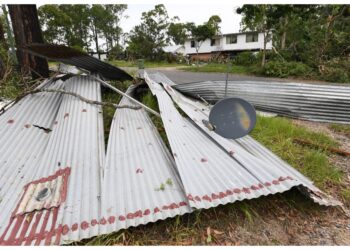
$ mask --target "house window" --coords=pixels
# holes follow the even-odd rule
[[[194,48],[195,46],[195,41],[193,40],[191,40],[191,48]]]
[[[220,44],[220,40],[218,39],[211,39],[211,46],[219,46]]]
[[[226,36],[226,44],[233,44],[237,43],[237,35],[228,35],[230,36]]]
[[[258,42],[258,33],[249,33],[251,34],[246,34],[246,41],[247,43],[252,42]]]

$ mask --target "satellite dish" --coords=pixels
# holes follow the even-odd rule
[[[248,102],[240,98],[231,97],[220,100],[216,103],[212,108],[209,115],[209,121],[203,122],[209,124],[216,133],[223,137],[230,139],[236,139],[242,137],[246,135],[254,128],[256,121],[256,112],[253,106]]]

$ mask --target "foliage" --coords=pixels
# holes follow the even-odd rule
[[[257,63],[258,55],[257,57],[256,53],[248,52],[248,51],[246,52],[242,52],[237,55],[234,59],[235,63],[239,65],[243,65],[246,66],[250,65],[255,64]]]
[[[193,72],[226,72],[238,74],[248,74],[252,72],[256,67],[254,66],[231,65],[228,72],[228,68],[227,64],[215,63],[207,63],[209,64],[200,65],[199,67],[195,66],[191,66],[181,67],[180,70],[188,71]]]
[[[263,74],[267,76],[280,77],[282,78],[290,76],[303,76],[307,75],[311,71],[310,67],[303,63],[299,62],[293,62],[273,61],[269,61],[271,62],[267,62],[263,69]]]
[[[162,48],[168,44],[169,40],[166,34],[169,24],[169,17],[166,9],[163,4],[155,5],[155,8],[147,12],[143,12],[141,19],[141,24],[134,27],[129,34],[128,45],[127,49],[130,55],[134,58],[141,58],[153,60],[158,60],[162,59],[163,53]]]
[[[170,39],[177,45],[184,44],[186,39],[188,38],[188,24],[184,23],[175,23],[173,22],[169,24],[169,25],[167,33]]]

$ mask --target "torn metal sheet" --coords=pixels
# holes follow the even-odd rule
[[[117,80],[121,81],[126,80],[133,80],[132,76],[123,70],[110,64],[104,62],[85,53],[80,51],[63,45],[45,44],[31,44],[24,47],[23,49],[37,56],[43,57],[49,59],[76,66],[77,67],[90,71],[92,73],[97,73],[106,78],[112,80]]]
[[[34,159],[26,157],[7,157],[0,162],[9,161],[15,171],[4,171],[3,166],[1,170],[6,189],[1,189],[2,200],[0,204],[1,216],[0,243],[4,245],[42,245],[63,244],[99,235],[101,187],[102,170],[105,154],[104,149],[103,126],[101,107],[84,102],[79,99],[69,95],[59,95],[60,103],[54,101],[51,93],[39,93],[46,96],[47,103],[36,102],[35,95],[27,98],[37,105],[32,107],[26,104],[16,105],[4,114],[0,119],[6,118],[19,107],[26,109],[15,113],[21,118],[18,122],[15,115],[13,120],[19,124],[24,123],[22,135],[24,145],[23,154],[29,153]],[[76,93],[92,100],[101,100],[100,86],[98,82],[86,77],[81,76],[71,78],[63,83],[64,90]],[[3,140],[18,151],[20,139],[14,140]],[[41,142],[38,138],[33,137],[31,131],[35,131],[45,137],[45,141]],[[51,128],[51,132],[31,126],[26,127],[28,125],[37,124],[44,128]],[[33,154],[35,147],[40,147],[39,153]],[[12,131],[11,136],[17,134]],[[4,148],[1,152],[7,152]],[[33,116],[32,121],[28,118]]]
[[[101,216],[107,221],[113,223],[106,223],[103,227],[101,224],[101,233],[108,233],[132,226],[136,226],[190,212],[191,211],[180,180],[177,173],[175,163],[159,135],[157,130],[148,116],[144,109],[137,110],[129,109],[117,109],[111,126],[111,130],[109,138],[104,175],[102,194]],[[119,105],[132,105],[133,103],[124,96]],[[131,95],[135,87],[134,85],[128,89],[127,94]]]
[[[276,113],[284,116],[314,121],[342,123],[350,124],[350,87],[342,86],[323,85],[279,82],[233,81],[228,81],[227,96],[232,97],[240,97],[250,102],[259,110]],[[174,88],[185,94],[189,95],[196,98],[200,97],[211,102],[215,102],[223,98],[225,93],[225,81],[207,81],[205,82],[199,82],[175,85]]]
[[[176,154],[175,159],[189,199],[193,198],[193,207],[208,207],[244,199],[249,199],[265,195],[286,191],[295,186],[303,186],[309,190],[310,196],[317,202],[323,205],[340,205],[340,203],[327,196],[313,185],[311,181],[269,151],[250,137],[246,136],[238,140],[228,140],[207,129],[201,120],[208,119],[209,107],[189,99],[172,88],[173,83],[165,77],[159,74],[148,75],[145,72],[145,79],[152,91],[157,97],[166,131],[173,150]],[[219,156],[219,153],[212,149],[206,152],[200,162],[204,163],[202,167],[197,167],[198,163],[191,163],[189,159],[181,161],[190,155],[195,157],[205,149],[214,148],[212,145],[221,150],[226,152],[226,156]],[[186,124],[179,116],[171,113],[178,113],[164,90],[169,93],[175,102],[193,121],[196,125],[190,123]],[[204,131],[212,140],[201,140],[193,135],[198,128]],[[185,131],[191,129],[194,133],[186,135]],[[181,144],[189,150],[181,149]],[[157,82],[163,83],[163,89]],[[214,161],[213,165],[207,164]],[[192,181],[198,178],[198,182]]]

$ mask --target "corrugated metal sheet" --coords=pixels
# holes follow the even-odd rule
[[[75,66],[89,71],[92,73],[98,73],[102,76],[108,79],[121,81],[124,80],[133,80],[132,76],[123,70],[110,64],[104,62],[85,53],[80,51],[63,45],[45,44],[31,44],[22,48],[31,53],[35,55]]]
[[[102,193],[102,218],[114,222],[101,228],[101,233],[109,233],[120,229],[165,219],[171,217],[181,214],[191,212],[181,182],[177,173],[174,161],[159,135],[157,130],[148,116],[145,110],[117,109],[111,126],[111,130],[109,138]],[[134,105],[131,101],[124,97],[119,104],[123,105]],[[135,87],[133,86],[128,89],[127,94],[131,95]]]
[[[94,236],[99,233],[100,214],[101,184],[102,169],[104,162],[104,146],[102,112],[100,107],[83,102],[73,96],[48,93],[40,93],[28,97],[0,116],[0,122],[4,124],[0,128],[7,128],[1,130],[1,152],[6,152],[1,157],[1,180],[2,185],[1,192],[2,201],[0,205],[1,217],[0,240],[1,244],[9,245],[34,244],[39,245],[62,244]],[[100,86],[98,82],[90,80],[89,77],[74,77],[64,82],[59,82],[61,88],[64,83],[65,90],[77,93],[89,99],[100,100]],[[44,198],[57,193],[56,188],[60,190],[57,199]],[[44,128],[51,128],[52,132],[33,127],[34,123]],[[37,204],[41,196],[45,202]]]
[[[343,123],[350,124],[350,87],[294,83],[250,81],[228,81],[228,87],[227,96],[235,96],[243,98],[250,102],[259,110],[273,112],[284,116],[315,121]],[[196,97],[200,96],[206,100],[212,102],[216,102],[224,97],[225,89],[225,81],[208,81],[201,82],[182,84],[173,87],[183,93]]]
[[[157,74],[150,75],[145,74],[145,79],[153,93],[157,96],[163,121],[176,162],[187,194],[193,207],[199,208],[208,207],[244,199],[249,199],[288,190],[292,187],[301,185],[307,188],[311,197],[318,203],[326,205],[339,205],[340,203],[327,196],[314,186],[310,180],[291,167],[254,140],[248,136],[237,140],[228,140],[207,129],[202,123],[202,119],[208,120],[209,108],[201,103],[190,100],[172,88],[173,83],[164,76]],[[166,90],[183,111],[193,120],[194,124],[190,123],[181,116],[171,102],[170,98],[157,82],[161,82]],[[199,131],[198,127],[207,134],[209,138]]]

